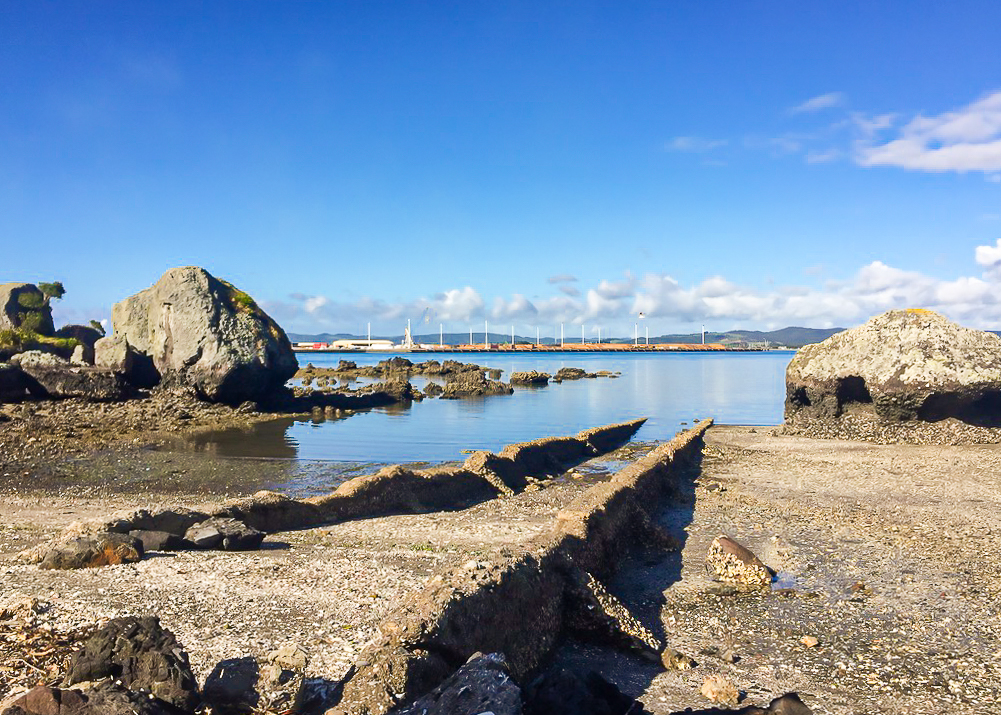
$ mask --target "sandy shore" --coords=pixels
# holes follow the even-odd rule
[[[627,558],[611,587],[647,625],[700,663],[695,670],[663,672],[635,658],[591,644],[567,643],[556,659],[597,668],[657,714],[710,705],[698,692],[705,675],[721,672],[745,693],[745,703],[766,703],[771,696],[797,689],[816,713],[993,713],[1001,699],[1001,567],[990,543],[1001,527],[1001,445],[946,446],[884,445],[777,435],[773,429],[714,427],[708,434],[702,474],[679,502],[664,506],[660,518],[685,544],[680,554],[642,554]],[[605,465],[585,466],[546,487],[457,512],[373,519],[269,536],[262,551],[245,553],[184,553],[156,556],[132,565],[74,572],[47,572],[10,562],[10,556],[73,521],[156,503],[215,503],[236,494],[241,461],[202,455],[185,463],[183,483],[158,488],[156,479],[117,492],[111,479],[94,494],[78,487],[6,485],[0,505],[0,572],[6,593],[24,593],[51,604],[38,621],[60,632],[96,619],[127,614],[157,613],[187,648],[201,680],[221,659],[262,654],[290,639],[311,654],[310,676],[329,681],[340,678],[383,616],[439,568],[522,544],[545,529],[561,506],[602,475]],[[737,592],[708,580],[703,559],[713,537],[724,532],[753,548],[780,575],[775,589]],[[43,677],[27,668],[0,669],[0,692]],[[129,452],[129,467],[159,469],[162,453]],[[232,475],[214,493],[185,487],[219,473]],[[807,648],[802,637],[816,637],[818,645]],[[613,456],[628,460],[632,446]],[[728,650],[738,657],[732,663],[722,657]]]

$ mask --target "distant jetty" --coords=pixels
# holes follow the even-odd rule
[[[621,353],[639,352],[648,353],[679,352],[761,352],[770,349],[763,347],[738,347],[715,343],[696,344],[678,343],[640,344],[606,343],[523,344],[495,343],[461,344],[457,345],[439,344],[415,344],[411,346],[393,344],[388,341],[372,341],[369,345],[361,344],[368,341],[352,340],[329,343],[315,342],[300,342],[293,344],[293,350],[298,353],[354,353],[363,352],[392,353],[572,353],[586,352]]]

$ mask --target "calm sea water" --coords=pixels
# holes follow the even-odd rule
[[[562,366],[581,367],[589,371],[608,370],[622,373],[617,379],[602,378],[563,382],[542,388],[516,388],[514,395],[456,400],[429,399],[409,405],[375,409],[336,420],[282,420],[258,426],[253,433],[233,431],[200,436],[195,447],[221,456],[279,458],[350,463],[441,462],[464,459],[463,451],[474,449],[500,450],[504,445],[550,435],[571,434],[590,427],[642,417],[649,420],[635,437],[640,440],[666,440],[697,418],[713,417],[719,423],[770,425],[782,422],[785,371],[793,352],[754,353],[608,354],[468,354],[459,359],[502,370],[505,382],[511,372],[535,369],[553,374]],[[361,365],[377,363],[391,354],[299,354],[300,363],[331,367],[346,357]],[[456,359],[454,354],[404,355],[417,361]],[[421,387],[426,381],[416,377],[413,384]]]

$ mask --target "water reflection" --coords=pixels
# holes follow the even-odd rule
[[[594,426],[645,416],[650,419],[637,435],[640,440],[668,439],[693,418],[711,416],[718,422],[763,425],[781,423],[784,395],[784,373],[792,352],[761,353],[652,354],[488,354],[464,356],[463,360],[503,370],[503,380],[515,371],[538,370],[553,374],[561,367],[582,367],[591,372],[603,369],[621,372],[621,377],[569,381],[540,388],[517,387],[514,394],[455,400],[429,399],[419,403],[394,405],[332,417],[276,420],[245,430],[233,429],[204,434],[191,439],[185,448],[230,457],[292,458],[350,463],[439,462],[463,459],[463,449],[500,450],[504,445],[549,435],[570,434]],[[336,366],[342,355],[311,355],[307,360],[317,366]],[[351,357],[360,365],[377,363],[388,355],[359,355]],[[456,357],[430,354],[412,357],[415,361]],[[429,380],[414,377],[415,386],[423,388]]]

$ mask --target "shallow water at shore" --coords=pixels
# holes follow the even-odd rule
[[[440,462],[462,460],[467,450],[482,449],[497,451],[505,445],[551,435],[571,434],[595,426],[648,416],[649,420],[635,437],[642,441],[666,440],[698,418],[713,417],[719,423],[766,425],[781,423],[784,394],[784,372],[793,352],[753,353],[637,354],[474,354],[461,356],[464,361],[502,370],[505,382],[513,371],[538,370],[553,374],[562,367],[581,367],[589,371],[607,370],[621,373],[620,377],[569,381],[540,388],[516,388],[514,395],[454,400],[429,399],[406,406],[396,405],[359,412],[338,420],[286,419],[259,424],[250,430],[229,430],[202,434],[178,447],[228,457],[296,459],[342,463],[348,471],[353,463]],[[333,368],[343,358],[364,366],[389,358],[390,354],[300,354],[300,363]],[[455,359],[454,354],[404,355],[417,361]],[[414,377],[414,386],[423,387],[427,380]]]

